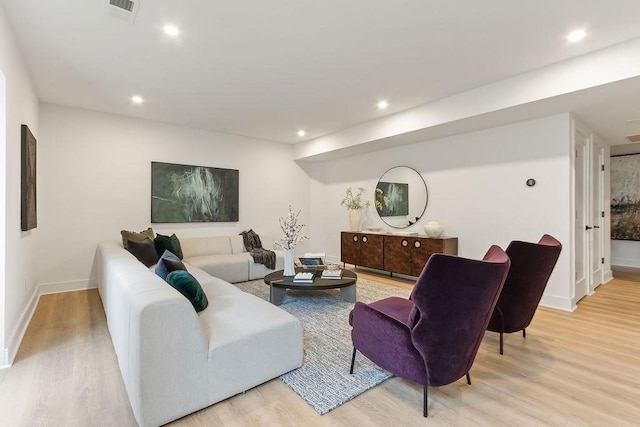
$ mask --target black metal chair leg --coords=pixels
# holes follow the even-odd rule
[[[500,332],[500,353],[502,356],[503,352],[503,334],[504,333]]]
[[[350,374],[353,374],[354,365],[356,354],[356,349],[354,346],[353,350],[350,369]]]
[[[471,383],[470,374],[468,373],[466,374],[467,384],[470,385],[471,385]]]
[[[428,411],[427,407],[428,401],[428,388],[429,387],[425,386],[423,388],[423,415],[424,417],[428,417]]]
[[[522,330],[523,336],[525,339],[526,337],[526,328]]]

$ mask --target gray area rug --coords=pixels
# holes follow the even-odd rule
[[[353,350],[350,334],[351,328],[348,322],[348,316],[354,304],[342,300],[339,289],[323,291],[303,291],[289,290],[280,307],[301,320],[304,332],[304,361],[302,367],[279,377],[321,415],[328,412],[389,378],[391,374],[379,368],[359,353],[357,357],[353,375],[348,374]],[[390,296],[408,297],[411,291],[363,279],[357,279],[357,301],[371,302]],[[268,300],[269,296],[269,287],[261,280],[235,284],[242,290]]]

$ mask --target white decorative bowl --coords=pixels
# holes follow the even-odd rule
[[[427,236],[433,238],[437,238],[441,236],[444,230],[444,226],[443,225],[440,221],[434,220],[430,220],[429,222],[428,220],[424,226],[424,229]]]

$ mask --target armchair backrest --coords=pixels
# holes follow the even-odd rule
[[[476,260],[441,254],[435,254],[430,257],[417,281],[411,296],[415,306],[412,315],[412,342],[425,361],[429,385],[438,386],[450,383],[465,375],[471,367],[507,274],[510,263],[508,256],[500,247],[493,245],[482,260]]]
[[[511,260],[511,266],[501,294],[497,302],[494,315],[489,326],[491,331],[510,333],[525,329],[531,322],[549,279],[559,257],[562,246],[558,240],[549,235],[544,234],[538,243],[515,241],[511,242],[506,251]]]

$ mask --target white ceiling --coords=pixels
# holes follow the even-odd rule
[[[216,1],[208,0],[141,0],[134,23],[126,23],[106,13],[108,0],[1,0],[41,101],[289,143],[301,142],[295,131],[303,127],[308,133],[304,140],[312,139],[539,68],[640,37],[640,0],[541,0],[535,1],[493,0],[347,0],[337,1],[277,0]],[[631,130],[628,120],[640,118],[640,101],[622,83],[592,102],[570,106],[589,126],[614,143],[622,143]],[[584,27],[589,34],[582,43],[570,44],[564,41],[568,31]],[[162,33],[164,23],[171,23],[181,28],[181,35],[173,40]],[[129,96],[140,93],[146,101],[141,107],[130,104]],[[377,111],[375,103],[387,98],[392,106],[385,112]]]

